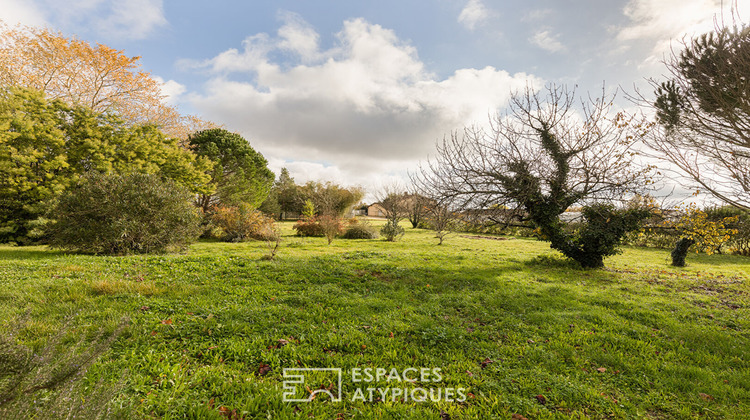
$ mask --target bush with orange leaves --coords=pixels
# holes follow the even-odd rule
[[[238,206],[220,206],[216,208],[211,217],[211,221],[217,229],[213,235],[224,241],[231,242],[239,242],[251,239],[262,240],[274,240],[278,231],[275,227],[274,221],[246,203]]]

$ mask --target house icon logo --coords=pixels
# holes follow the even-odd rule
[[[283,368],[283,393],[282,400],[285,402],[308,402],[327,394],[332,402],[340,402],[342,399],[342,372],[340,368]]]

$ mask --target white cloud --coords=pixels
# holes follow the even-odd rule
[[[164,79],[158,76],[152,76],[160,85],[161,92],[164,97],[162,100],[163,103],[170,105],[177,105],[180,99],[180,96],[186,92],[186,86],[177,82],[173,80],[164,81]]]
[[[653,46],[649,57],[645,60],[647,64],[658,64],[664,54],[668,54],[672,47],[679,47],[678,43],[685,37],[690,37],[714,30],[716,21],[731,24],[733,16],[735,1],[717,0],[661,0],[657,1],[649,0],[630,0],[623,9],[623,13],[630,21],[629,25],[617,29],[616,39],[622,43],[637,42],[647,42]],[[750,10],[750,0],[737,0],[736,4],[741,17]]]
[[[547,51],[552,52],[560,52],[565,50],[565,46],[558,40],[558,35],[552,34],[547,30],[543,30],[535,33],[529,40],[532,44],[537,46]]]
[[[458,22],[462,24],[470,30],[474,30],[477,26],[487,20],[490,16],[490,12],[481,0],[469,0],[461,12],[458,18]]]
[[[33,2],[25,0],[0,0],[0,19],[6,24],[10,26],[14,26],[18,24],[34,26],[43,26],[48,24],[41,9]]]
[[[523,88],[529,83],[539,86],[543,82],[532,76],[521,73],[513,75],[491,67],[457,70],[448,78],[440,79],[426,70],[414,47],[399,40],[394,32],[361,19],[347,20],[338,35],[336,45],[327,49],[320,49],[317,34],[295,16],[293,28],[306,28],[289,36],[290,21],[288,17],[276,35],[256,34],[245,39],[242,50],[230,49],[206,61],[187,63],[208,70],[212,75],[203,92],[188,95],[191,105],[203,116],[244,134],[256,148],[277,162],[304,161],[295,167],[358,183],[385,176],[402,176],[406,168],[434,151],[434,142],[451,131],[475,122],[485,122],[488,115],[505,106],[512,90]],[[296,51],[296,61],[280,61],[278,52]]]
[[[278,30],[278,34],[281,40],[278,45],[279,48],[293,53],[299,56],[303,62],[307,62],[312,61],[319,57],[319,36],[313,27],[303,20],[299,15],[288,12],[280,12],[279,16],[286,23]]]
[[[109,13],[107,17],[97,22],[97,26],[98,32],[106,36],[115,38],[138,39],[145,39],[156,29],[167,24],[163,9],[163,0],[130,0],[124,1],[112,0],[109,4]]]
[[[549,8],[545,8],[543,9],[534,9],[527,12],[522,16],[522,21],[527,22],[540,21],[546,19],[554,13],[554,10]]]
[[[58,0],[0,0],[0,18],[10,25],[20,22],[27,25],[38,26],[48,25],[60,30],[79,34],[91,30],[98,36],[108,39],[143,39],[148,37],[158,28],[167,24],[163,9],[163,0]]]

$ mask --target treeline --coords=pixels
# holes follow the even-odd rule
[[[225,240],[243,240],[250,237],[271,239],[279,237],[272,220],[283,212],[301,213],[302,206],[310,199],[321,212],[341,214],[362,198],[362,190],[312,182],[298,187],[285,170],[277,183],[264,157],[250,146],[245,138],[194,116],[184,116],[164,103],[160,82],[139,67],[139,59],[100,44],[94,45],[49,30],[29,27],[9,28],[0,23],[0,243],[48,243],[64,249],[95,253],[156,252],[183,248],[201,234]],[[262,204],[267,215],[257,211]]]
[[[237,205],[245,203],[256,207],[266,199],[274,179],[264,157],[253,149],[243,137],[219,128],[198,131],[183,141],[166,135],[154,124],[130,124],[114,113],[101,113],[81,104],[69,104],[60,99],[48,100],[42,92],[24,88],[6,86],[0,89],[0,242],[32,243],[49,241],[62,247],[97,252],[125,252],[122,244],[93,249],[81,239],[50,236],[73,232],[59,226],[65,219],[69,225],[86,211],[88,219],[77,222],[77,229],[98,230],[93,233],[102,237],[110,230],[95,222],[107,215],[109,226],[129,225],[107,235],[114,238],[131,236],[147,231],[150,226],[170,218],[176,208],[164,205],[177,194],[183,197],[182,220],[197,220],[192,213],[205,218],[219,205]],[[82,186],[88,183],[109,184],[110,190]],[[137,219],[142,224],[140,229],[130,222]],[[151,245],[143,245],[143,251],[152,250]],[[136,174],[150,175],[140,179]],[[132,250],[137,251],[140,245],[134,245]],[[176,224],[169,229],[179,230]],[[159,197],[146,197],[155,193]]]

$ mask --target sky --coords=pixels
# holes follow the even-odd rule
[[[489,116],[504,108],[512,91],[552,83],[575,87],[581,95],[620,91],[618,106],[633,106],[622,98],[651,77],[658,78],[665,72],[661,60],[685,38],[712,30],[716,19],[730,20],[733,6],[743,18],[750,12],[750,0],[539,0],[517,1],[489,0],[385,0],[371,1],[317,0],[246,1],[234,0],[0,0],[0,17],[5,23],[47,26],[70,36],[123,50],[128,56],[140,56],[143,68],[162,82],[166,101],[185,113],[196,114],[243,135],[267,160],[276,173],[286,166],[297,182],[320,180],[365,187],[370,198],[380,187],[405,182],[408,173],[435,151],[435,142],[467,125],[484,124]]]

